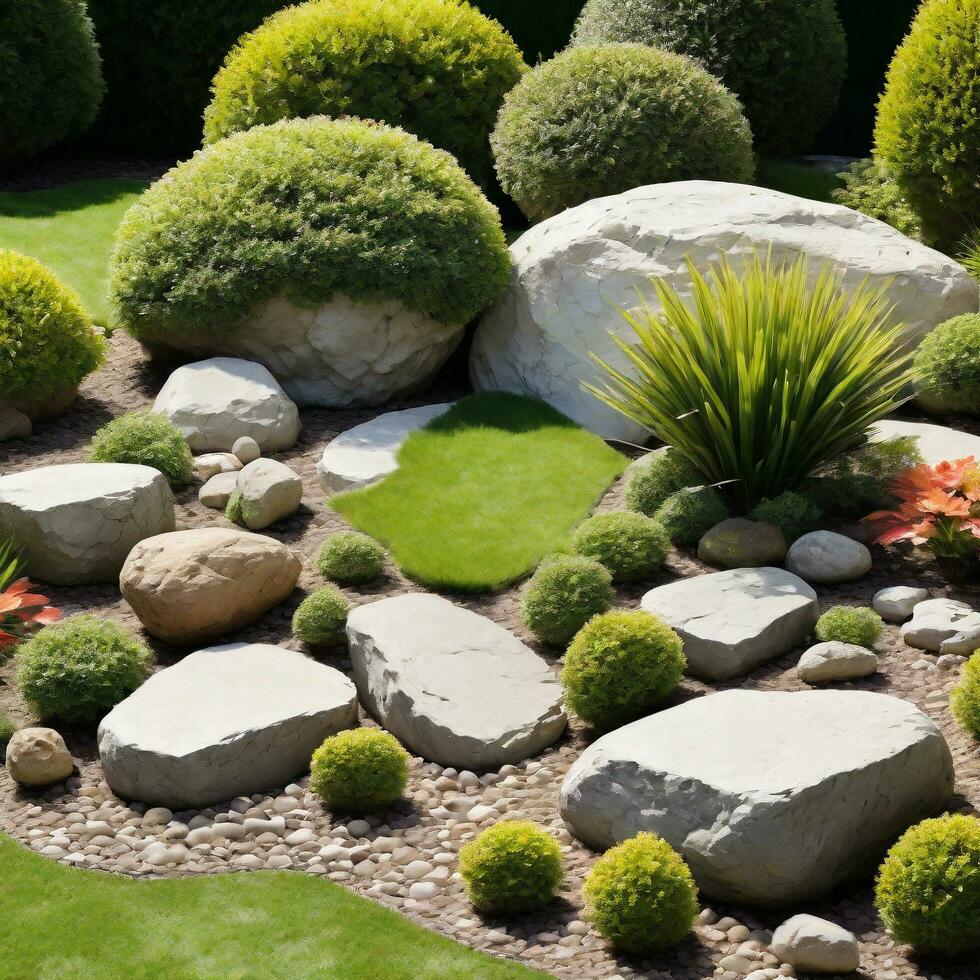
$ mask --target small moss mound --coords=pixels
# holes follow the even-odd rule
[[[923,821],[910,829],[892,846],[880,868],[876,884],[875,903],[882,922],[898,942],[910,944],[921,954],[957,955],[980,946],[980,819],[962,813]]]
[[[522,604],[523,622],[539,641],[552,644],[561,644],[571,639],[591,617],[610,608],[613,599],[612,576],[604,566],[593,559],[583,556],[556,555],[543,560],[525,588]]]
[[[602,935],[627,954],[644,955],[674,946],[687,935],[698,912],[698,893],[689,869],[678,853],[665,841],[649,833],[641,833],[606,852],[585,878],[583,889],[587,916]]]
[[[653,519],[664,527],[671,541],[678,546],[695,547],[706,532],[729,516],[729,511],[720,494],[711,486],[680,490],[669,496],[657,510]]]
[[[951,708],[960,725],[975,738],[980,740],[980,651],[976,651],[965,664],[963,675],[951,695]]]
[[[5,755],[7,745],[16,730],[16,728],[4,712],[0,709],[0,763]]]
[[[548,832],[529,821],[509,821],[495,825],[461,848],[459,858],[459,868],[469,900],[480,910],[497,914],[510,915],[533,911],[551,901],[563,877],[560,845]]]
[[[385,552],[381,545],[367,535],[352,531],[343,531],[333,535],[321,544],[316,563],[319,572],[325,577],[341,584],[355,585],[367,583],[376,580],[384,573]]]
[[[690,462],[671,449],[651,453],[648,457],[634,465],[625,493],[626,502],[629,508],[652,517],[666,499],[680,490],[699,485],[704,481]]]
[[[188,486],[193,478],[193,458],[187,443],[180,431],[164,414],[144,411],[126,413],[103,426],[95,433],[88,456],[92,461],[137,464],[147,465],[160,471],[173,489],[178,490]]]
[[[918,400],[927,410],[942,413],[962,413],[980,415],[980,314],[966,314],[949,320],[937,326],[924,337],[914,355],[914,367],[918,376]]]
[[[614,512],[594,515],[580,525],[573,538],[573,548],[577,553],[597,560],[608,569],[616,581],[632,581],[649,576],[661,567],[670,549],[670,541],[664,528],[652,519],[634,512]]]
[[[820,616],[815,627],[815,637],[822,642],[835,641],[863,646],[871,649],[881,635],[884,625],[882,618],[870,607],[851,607],[836,604]]]
[[[749,516],[754,520],[761,521],[774,525],[783,533],[788,545],[803,535],[817,529],[822,521],[823,514],[820,508],[810,500],[793,491],[786,491],[773,498],[763,499],[751,512]]]
[[[292,621],[292,629],[295,636],[307,644],[328,646],[343,643],[345,638],[345,628],[350,605],[344,595],[335,586],[328,586],[312,593],[303,600],[295,611]]]
[[[314,753],[311,762],[310,788],[334,810],[351,813],[369,813],[385,809],[401,796],[407,783],[409,770],[409,755],[393,736],[377,729],[357,728],[327,738]]]
[[[235,489],[230,495],[226,504],[224,515],[227,520],[242,527],[244,523],[243,508],[244,499],[241,491]]]

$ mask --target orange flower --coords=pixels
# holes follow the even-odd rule
[[[917,503],[918,509],[925,513],[933,513],[950,517],[970,517],[969,501],[936,487],[922,494]]]

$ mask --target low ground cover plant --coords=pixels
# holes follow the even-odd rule
[[[341,584],[354,585],[366,584],[379,578],[384,572],[385,553],[381,545],[367,535],[352,531],[342,531],[332,535],[323,542],[319,550],[316,562],[318,571],[325,577]]]
[[[193,458],[187,443],[180,431],[164,414],[154,412],[137,411],[127,413],[102,426],[93,438],[88,457],[93,461],[146,465],[158,470],[165,476],[172,489],[179,490],[189,485],[193,478]]]
[[[969,658],[965,664],[961,678],[951,696],[951,708],[960,725],[976,739],[980,740],[980,649]]]
[[[914,365],[918,378],[917,402],[928,411],[944,414],[962,413],[980,416],[980,314],[966,314],[949,320],[937,326],[924,337],[915,352]]]
[[[377,729],[357,728],[330,737],[314,752],[311,762],[310,788],[334,810],[362,814],[385,809],[401,796],[407,783],[409,768],[409,755],[393,736]]]
[[[614,596],[611,573],[594,559],[583,556],[554,555],[543,560],[526,586],[522,598],[522,617],[525,625],[540,642],[552,644],[566,643],[594,616],[610,608]]]
[[[344,642],[347,617],[350,605],[343,594],[336,587],[328,586],[312,593],[303,600],[295,611],[292,621],[292,629],[295,636],[307,644],[329,646]]]
[[[872,609],[867,607],[852,607],[837,605],[832,607],[821,615],[815,627],[815,637],[822,642],[835,641],[862,646],[871,649],[880,636],[884,627],[883,619]]]
[[[678,491],[670,495],[660,506],[654,514],[654,521],[662,526],[673,544],[686,547],[694,547],[708,530],[729,516],[729,510],[722,496],[715,488],[702,486]]]
[[[593,515],[576,528],[572,544],[575,552],[597,560],[608,569],[616,581],[632,581],[653,575],[662,565],[670,549],[670,539],[665,529],[654,520],[633,512],[611,512]]]

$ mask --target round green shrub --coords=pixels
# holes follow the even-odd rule
[[[850,607],[836,604],[820,616],[815,627],[815,636],[820,642],[837,641],[872,648],[880,636],[884,626],[882,618],[870,607]]]
[[[626,503],[631,509],[651,517],[669,496],[678,491],[702,484],[703,479],[690,462],[670,448],[652,453],[631,467],[631,475],[625,491]]]
[[[104,90],[98,49],[85,5],[81,0],[32,0],[28,2],[13,2],[0,5],[0,65],[6,80],[0,106],[0,159],[30,156],[70,136],[84,132],[96,117]]]
[[[656,616],[639,611],[613,611],[595,616],[576,634],[567,651],[561,677],[565,692],[565,703],[585,722],[599,729],[607,730],[618,727],[646,714],[665,700],[681,680],[687,663],[680,637]]]
[[[104,358],[104,340],[93,328],[75,293],[61,284],[50,270],[35,260],[10,251],[0,250],[0,391],[0,401],[27,402],[41,406],[51,396],[78,385],[85,376],[99,367]]]
[[[980,740],[980,650],[969,658],[964,667],[963,675],[951,694],[951,708],[960,725],[975,738]]]
[[[537,639],[545,643],[560,644],[569,641],[591,617],[610,608],[613,599],[612,576],[605,567],[593,559],[583,556],[556,555],[545,559],[532,576],[523,594],[522,611],[524,623]]]
[[[409,770],[409,755],[393,736],[377,729],[357,728],[327,738],[312,756],[310,788],[334,810],[352,813],[367,813],[385,809],[401,796],[407,783]]]
[[[243,495],[240,490],[235,489],[230,495],[226,504],[224,514],[225,518],[229,521],[240,526],[244,525],[243,506],[244,500]]]
[[[459,852],[459,868],[468,897],[477,909],[498,914],[509,915],[533,911],[551,901],[563,877],[560,845],[548,832],[529,821],[507,821],[495,825],[484,831],[474,840],[464,845]]]
[[[222,140],[175,167],[128,210],[118,230],[111,265],[111,292],[117,318],[135,337],[165,342],[174,335],[219,338],[233,332],[238,321],[266,301],[282,296],[300,305],[317,306],[338,293],[360,302],[398,301],[409,309],[448,324],[465,324],[494,299],[507,282],[509,259],[498,213],[450,156],[398,129],[368,122],[315,117],[260,126]]]
[[[667,49],[696,59],[741,99],[759,150],[769,156],[790,156],[808,149],[837,106],[846,66],[846,37],[833,0],[711,0],[588,0],[576,28],[572,43],[586,45],[633,42]]]
[[[59,624],[46,627],[19,646],[16,655],[16,681],[25,700],[41,718],[55,717],[68,721],[89,722],[98,718],[135,690],[149,673],[153,658],[150,650],[134,636],[113,622],[90,615],[76,615]]]
[[[334,534],[323,542],[318,553],[317,568],[322,575],[339,583],[352,585],[370,582],[380,577],[384,573],[385,551],[375,540],[364,534],[352,531],[343,531]]]
[[[662,525],[673,543],[680,546],[694,547],[708,530],[729,516],[729,511],[720,494],[713,487],[700,487],[677,491],[669,496],[655,513],[653,519]]]
[[[101,427],[93,438],[89,454],[91,461],[137,464],[147,465],[160,471],[167,479],[171,487],[176,490],[188,486],[193,478],[193,458],[187,443],[178,428],[164,414],[145,411],[125,413]]]
[[[963,413],[980,415],[980,314],[966,314],[951,319],[937,326],[924,337],[914,355],[914,368],[919,376],[917,400],[926,410],[942,413]]]
[[[751,511],[749,516],[756,521],[762,521],[776,526],[783,534],[788,544],[792,544],[797,538],[818,528],[823,519],[823,513],[819,507],[808,499],[793,491],[786,491],[771,499],[765,498]]]
[[[920,953],[957,954],[980,946],[980,819],[962,813],[926,820],[910,828],[892,847],[880,868],[876,885],[875,904],[882,922],[898,942],[910,944]]]
[[[460,0],[335,0],[331,3],[313,2],[282,10],[237,44],[213,82],[214,97],[205,114],[205,143],[212,143],[235,132],[287,118],[321,115],[330,117],[353,116],[394,124],[453,154],[476,182],[487,185],[493,174],[488,138],[505,94],[518,82],[526,67],[518,47],[500,25]]]
[[[570,49],[530,71],[506,97],[491,139],[499,182],[530,220],[540,220],[596,197],[620,193],[641,185],[698,178],[749,183],[754,171],[750,130],[737,99],[706,71],[686,57],[639,45],[613,45],[606,47]]]
[[[336,587],[329,586],[315,591],[304,599],[296,610],[292,620],[292,629],[295,636],[304,642],[313,645],[335,645],[343,642],[345,637],[345,627],[350,606],[346,598]]]
[[[689,933],[698,912],[698,893],[688,866],[667,842],[650,833],[642,833],[606,851],[588,874],[583,885],[586,913],[598,932],[626,953],[644,955],[677,945]]]
[[[980,0],[924,0],[906,37],[896,52],[887,75],[885,90],[879,102],[875,133],[875,151],[922,222],[926,239],[951,249],[980,222],[980,188],[976,176],[980,168],[980,87],[976,82],[980,66],[980,48],[976,45],[980,27]]]
[[[593,515],[577,528],[573,538],[573,548],[577,553],[597,560],[609,570],[616,581],[631,581],[648,576],[661,567],[670,549],[670,541],[665,530],[652,519],[634,512],[613,512]]]

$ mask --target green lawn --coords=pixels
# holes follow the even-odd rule
[[[0,974],[7,980],[62,980],[116,977],[203,980],[323,977],[332,980],[512,980],[546,976],[513,963],[475,952],[418,926],[394,912],[356,896],[329,881],[296,872],[248,872],[143,882],[93,871],[65,867],[31,853],[21,845],[0,834]]]
[[[18,193],[0,193],[0,248],[10,249],[33,257],[47,265],[68,285],[78,292],[86,308],[97,322],[104,324],[108,321],[109,311],[106,293],[108,258],[115,230],[124,212],[139,196],[148,184],[134,179],[119,178],[77,182],[57,189]]]
[[[843,185],[835,173],[830,173],[815,167],[783,160],[759,160],[756,182],[757,185],[801,197],[825,202],[834,203],[832,192]]]
[[[473,395],[409,437],[399,453],[399,469],[376,485],[334,497],[330,505],[353,525],[384,543],[406,575],[428,586],[453,591],[487,591],[507,585],[532,570],[544,555],[567,548],[572,532],[627,464],[626,458],[540,400],[500,393]]]

